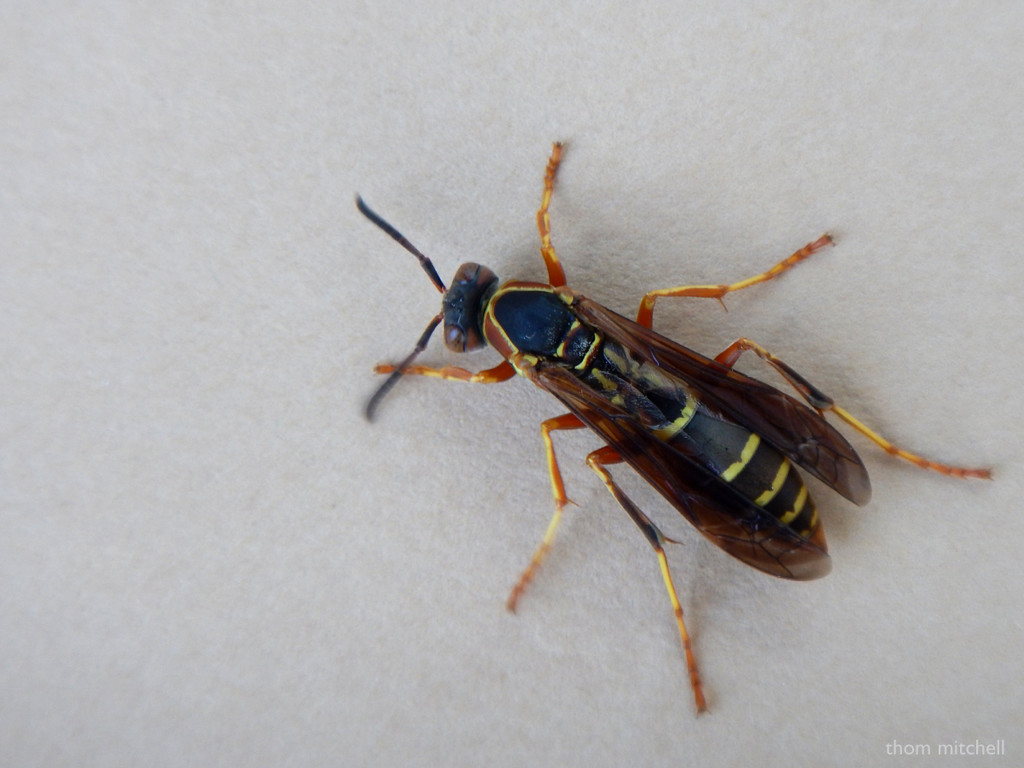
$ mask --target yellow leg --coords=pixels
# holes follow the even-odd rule
[[[541,206],[537,212],[537,225],[541,240],[541,254],[547,268],[550,284],[554,286],[564,286],[566,282],[564,271],[551,243],[550,228],[550,221],[548,211],[554,182],[558,167],[560,163],[563,145],[560,141],[553,144],[552,152],[546,168]]]
[[[756,343],[746,338],[740,338],[728,347],[715,358],[717,362],[732,367],[744,351],[752,351],[776,370],[800,393],[809,404],[820,412],[830,412],[878,445],[888,453],[910,462],[922,468],[961,478],[972,477],[989,479],[992,472],[988,469],[975,469],[958,467],[935,462],[898,447],[865,425],[845,410],[835,404],[833,400],[811,384],[787,364]]]
[[[652,327],[653,313],[655,302],[659,297],[696,297],[715,298],[722,302],[723,297],[728,293],[746,288],[775,278],[824,247],[833,243],[831,236],[826,234],[794,253],[765,272],[732,284],[712,285],[697,285],[653,290],[644,295],[637,316],[637,322],[647,327]]]
[[[655,551],[661,572],[672,606],[678,629],[698,713],[706,710],[706,703],[688,632],[684,623],[683,612],[673,583],[663,545],[666,539],[654,523],[630,500],[613,480],[604,466],[621,462],[621,457],[611,447],[607,446],[593,452],[586,457],[587,464],[602,480],[608,489],[642,531]]]
[[[411,365],[402,369],[402,375],[417,375],[443,379],[476,383],[499,383],[512,378],[515,374],[515,369],[507,360],[494,367],[477,372],[472,372],[462,368],[450,366],[442,368],[433,368],[425,366]],[[390,374],[396,370],[396,366],[389,364],[379,364],[374,367],[374,372],[378,374]]]
[[[507,610],[515,612],[518,600],[534,577],[537,570],[550,549],[565,506],[571,502],[566,496],[563,482],[556,458],[550,433],[559,430],[568,430],[581,428],[585,426],[574,414],[565,414],[542,422],[541,427],[542,438],[544,442],[546,458],[555,504],[555,510],[540,544],[533,555],[530,562],[511,591],[506,603]]]

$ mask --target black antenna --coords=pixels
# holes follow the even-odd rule
[[[419,260],[420,264],[437,289],[442,294],[446,292],[446,288],[429,258],[424,255],[414,246],[396,229],[366,205],[361,196],[356,195],[356,204],[359,211]]]
[[[424,331],[413,350],[402,362],[393,369],[367,403],[364,414],[368,421],[372,421],[377,407],[385,395],[391,390],[408,366],[426,347],[432,334],[443,318],[443,311],[433,318]],[[366,205],[361,196],[356,195],[357,209],[376,225],[417,258],[421,266],[439,292],[445,294],[447,290],[431,261],[414,246],[395,228]]]
[[[435,316],[424,331],[413,350],[400,364],[395,367],[369,400],[364,413],[367,420],[372,421],[374,417],[376,408],[381,400],[396,383],[410,363],[426,348],[430,337],[443,318],[443,312]]]

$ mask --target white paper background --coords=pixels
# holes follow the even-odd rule
[[[1024,654],[1019,380],[1022,376],[1024,9],[1019,3],[520,3],[503,7],[441,1],[412,3],[9,4],[0,11],[0,746],[6,765],[882,765],[889,745],[1006,740],[1007,754],[977,764],[1020,765]],[[696,718],[670,611],[649,546],[581,461],[597,443],[583,432],[556,437],[573,507],[550,557],[514,617],[502,605],[552,510],[537,423],[559,407],[522,380],[491,388],[422,380],[401,382],[370,427],[360,410],[376,384],[371,365],[406,354],[439,302],[413,260],[354,211],[356,190],[433,258],[446,281],[460,262],[479,259],[507,278],[543,278],[533,219],[551,140],[570,142],[552,209],[554,238],[573,287],[627,314],[650,287],[737,280],[762,270],[827,229],[838,244],[779,281],[715,302],[659,302],[657,328],[710,355],[743,334],[767,346],[885,435],[942,460],[996,466],[995,482],[958,482],[902,465],[854,436],[874,479],[874,500],[861,510],[814,483],[836,568],[824,581],[796,585],[765,577],[713,549],[625,469],[617,473],[637,501],[685,543],[670,552],[712,711]],[[436,339],[423,362],[456,363]],[[493,366],[493,352],[460,363]],[[752,359],[742,369],[776,381]]]

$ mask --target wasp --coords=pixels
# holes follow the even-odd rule
[[[491,269],[473,262],[461,265],[447,288],[429,259],[357,196],[357,207],[367,218],[414,255],[442,297],[442,309],[430,322],[411,353],[397,365],[378,364],[374,372],[388,375],[365,407],[371,421],[382,398],[404,374],[467,382],[499,383],[519,374],[558,399],[568,412],[540,423],[555,510],[540,543],[506,601],[511,612],[550,549],[565,507],[569,504],[552,441],[553,432],[588,427],[606,443],[586,456],[586,462],[645,536],[655,553],[676,621],[697,711],[705,711],[706,699],[664,548],[668,539],[614,480],[608,468],[624,462],[633,468],[710,541],[729,554],[760,571],[785,579],[808,580],[824,576],[832,569],[822,523],[798,467],[857,505],[867,504],[872,490],[865,466],[848,441],[823,416],[831,414],[891,454],[924,468],[957,477],[990,478],[989,469],[969,469],[937,463],[898,447],[855,418],[778,357],[748,338],[739,338],[714,358],[707,358],[651,330],[657,298],[701,297],[722,300],[727,294],[772,280],[833,242],[827,233],[764,272],[732,284],[683,286],[646,292],[633,321],[570,289],[552,243],[548,209],[564,145],[555,143],[545,170],[542,199],[536,218],[548,283],[512,281],[502,283]],[[412,364],[442,321],[444,344],[457,353],[491,346],[503,357],[498,366],[474,372],[458,367],[433,368]],[[738,359],[749,350],[783,376],[805,403],[733,368]]]

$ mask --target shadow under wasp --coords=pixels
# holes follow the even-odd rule
[[[701,297],[722,300],[725,295],[775,278],[833,242],[827,233],[764,272],[733,284],[684,286],[650,291],[644,295],[634,322],[571,290],[551,242],[548,208],[564,145],[555,143],[547,165],[537,223],[549,283],[509,281],[502,284],[489,268],[472,262],[461,265],[447,289],[430,260],[357,196],[357,209],[416,257],[442,297],[442,309],[430,322],[411,353],[399,365],[377,365],[375,372],[389,375],[366,405],[366,417],[372,419],[380,401],[403,374],[481,383],[504,382],[518,373],[557,398],[569,412],[540,423],[555,510],[541,542],[510,594],[506,606],[512,611],[550,548],[568,500],[552,443],[552,432],[589,427],[607,444],[586,456],[586,462],[644,534],[655,553],[675,616],[698,713],[707,707],[688,633],[663,547],[669,540],[613,479],[607,467],[627,462],[706,537],[726,552],[763,572],[786,579],[807,580],[824,576],[832,569],[824,534],[815,505],[796,468],[803,469],[858,506],[868,502],[871,491],[866,468],[848,441],[823,418],[829,412],[891,454],[925,468],[956,477],[990,478],[988,469],[968,469],[933,462],[896,446],[852,416],[783,361],[753,341],[741,337],[711,360],[651,330],[655,300],[664,297]],[[433,368],[412,364],[442,320],[444,342],[451,351],[468,352],[490,344],[504,359],[497,366],[476,372],[456,367]],[[745,351],[751,351],[779,373],[808,404],[733,369]]]

